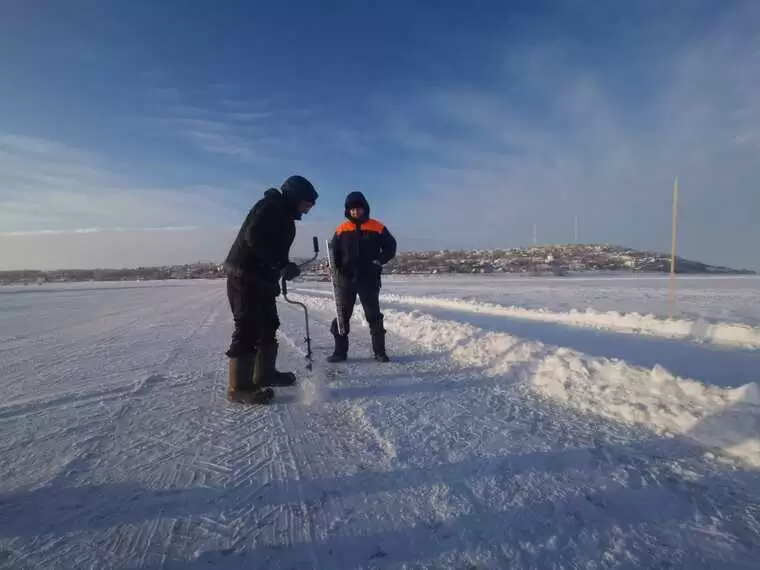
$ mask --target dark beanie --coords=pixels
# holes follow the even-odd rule
[[[313,185],[305,177],[298,175],[293,175],[286,179],[281,188],[282,193],[289,201],[294,202],[302,201],[314,203],[318,199],[318,194]]]

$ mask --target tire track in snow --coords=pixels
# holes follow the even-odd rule
[[[56,408],[68,404],[87,404],[93,401],[101,402],[105,399],[118,398],[134,390],[134,386],[127,385],[93,390],[84,396],[76,392],[46,398],[34,399],[30,401],[15,401],[10,404],[0,406],[0,422],[10,419],[14,419],[20,416],[27,416],[31,414],[44,411],[50,408]]]
[[[188,336],[187,349],[171,352],[165,365],[181,362],[187,369],[197,364],[196,374],[204,381],[194,389],[186,385],[181,390],[189,390],[188,397],[172,400],[170,406],[151,405],[150,398],[155,396],[155,392],[145,393],[135,403],[121,422],[140,429],[119,434],[120,440],[129,440],[132,444],[114,443],[113,450],[121,455],[118,461],[149,488],[157,484],[162,488],[189,485],[213,489],[200,507],[212,511],[193,518],[193,525],[182,529],[193,537],[194,550],[199,556],[206,552],[222,552],[224,556],[246,552],[258,544],[286,544],[302,540],[307,533],[303,507],[289,504],[284,495],[279,498],[279,506],[258,508],[257,501],[275,476],[298,480],[299,471],[290,446],[277,444],[290,439],[281,414],[274,408],[250,408],[228,404],[224,396],[225,359],[219,347],[205,341],[206,327],[202,326]],[[137,553],[142,553],[137,564],[159,561],[158,549],[171,548],[160,553],[160,560],[167,560],[178,554],[174,549],[178,520],[171,518],[147,533],[140,527],[123,529],[101,547],[101,551],[116,552],[121,560],[134,560]],[[161,465],[178,463],[181,468],[169,472]],[[149,440],[141,433],[147,428],[155,434]],[[212,311],[214,320],[221,325],[218,311]],[[146,411],[152,414],[147,423],[141,419]],[[190,440],[182,440],[182,433],[194,434]],[[185,547],[189,539],[185,534],[180,543]],[[179,433],[171,431],[179,425],[183,429]],[[211,503],[223,505],[220,509],[213,508]],[[203,413],[198,413],[196,406],[204,407]],[[209,335],[219,335],[219,327]],[[155,385],[163,389],[165,383]],[[185,358],[192,353],[190,362]]]
[[[124,375],[126,366],[138,373],[146,364],[145,360],[150,358],[163,359],[164,355],[160,353],[161,337],[152,335],[147,337],[138,333],[156,326],[164,320],[176,323],[183,313],[183,304],[188,302],[179,298],[152,307],[136,306],[127,304],[117,312],[117,316],[104,323],[95,318],[81,327],[60,330],[51,335],[46,334],[29,339],[33,346],[15,352],[11,359],[1,358],[0,372],[8,381],[5,390],[5,400],[9,401],[18,390],[28,391],[34,386],[47,396],[52,392],[81,393],[83,389],[94,384],[91,374],[93,367],[82,368],[82,360],[100,360],[97,370],[99,377],[98,382],[118,382]],[[204,291],[191,295],[192,304],[204,302],[214,291]],[[76,311],[76,307],[71,307],[69,311]]]
[[[173,365],[198,349],[199,344],[205,344],[204,337],[219,314],[214,294],[214,305],[209,307],[189,335],[183,335],[157,368],[169,370],[168,376],[147,375],[129,390],[128,399],[108,404],[108,416],[90,423],[89,428],[100,430],[97,434],[82,433],[78,436],[79,460],[70,461],[65,476],[56,478],[56,484],[62,485],[87,483],[102,477],[108,478],[108,473],[119,467],[143,479],[147,485],[176,486],[183,470],[163,471],[159,466],[164,463],[173,464],[188,454],[199,441],[191,425],[189,430],[176,435],[171,433],[171,427],[198,414],[197,403],[193,397],[174,398],[175,394],[168,394],[172,399],[162,418],[164,430],[158,429],[151,437],[143,437],[142,429],[155,427],[155,418],[150,418],[147,426],[141,420],[144,412],[156,412],[155,398],[163,396],[172,388],[171,382],[167,383]],[[124,528],[114,533],[112,538],[105,541],[101,554],[116,552],[128,559],[134,558],[135,551],[147,552],[150,543],[159,532],[159,525],[153,524],[147,534],[140,526],[134,529]],[[204,463],[201,461],[191,468],[189,480],[207,478],[197,472],[204,470]],[[177,383],[175,392],[183,391],[189,387]],[[200,356],[207,366],[210,359]],[[104,400],[98,402],[102,408]],[[92,516],[98,516],[97,509]]]
[[[241,506],[227,509],[227,513],[204,515],[183,529],[196,537],[196,547],[212,549],[246,542],[254,518],[261,518],[264,532],[268,521],[281,509],[259,516],[250,499],[271,481],[271,464],[275,458],[271,448],[271,431],[261,409],[255,422],[251,413],[228,404],[223,396],[223,357],[214,339],[219,337],[219,329],[211,330],[212,323],[221,324],[219,307],[224,296],[218,291],[205,296],[208,302],[192,309],[202,316],[197,326],[170,345],[161,362],[151,366],[151,376],[146,369],[141,381],[129,392],[130,400],[107,404],[110,416],[93,422],[91,427],[109,428],[96,436],[80,435],[81,454],[54,483],[58,485],[84,484],[117,485],[124,476],[140,482],[141,490],[129,491],[135,501],[129,505],[140,510],[156,500],[154,489],[181,487],[187,485],[222,489],[201,494],[199,508],[213,511],[212,501],[241,498]],[[88,541],[89,549],[74,549],[78,561],[97,559],[109,561],[109,568],[130,563],[140,565],[168,559],[164,548],[177,542],[178,519],[170,517],[165,521],[156,519],[144,525],[118,525]],[[58,555],[50,554],[52,560],[71,560],[72,546],[57,550],[58,539],[54,534],[48,537],[39,536],[33,552],[58,550]],[[84,505],[86,512],[79,513],[86,519],[106,514],[96,505]],[[194,370],[198,384],[187,383],[194,378],[176,373]],[[203,406],[210,409],[204,414]]]
[[[276,459],[270,440],[269,412],[262,408],[251,409],[228,404],[224,396],[224,356],[214,343],[205,342],[205,336],[218,337],[218,330],[210,331],[203,327],[191,334],[187,349],[180,346],[171,353],[170,362],[182,361],[189,370],[196,366],[196,379],[201,384],[192,388],[184,402],[174,401],[165,411],[161,423],[165,431],[159,434],[161,446],[173,441],[178,450],[179,468],[170,474],[156,472],[162,487],[185,487],[208,489],[197,506],[202,510],[197,516],[191,516],[192,524],[172,519],[171,525],[160,533],[162,539],[155,544],[140,543],[131,550],[155,550],[150,560],[165,560],[185,552],[188,542],[193,544],[193,550],[201,553],[207,550],[239,551],[256,531],[258,519],[269,520],[273,513],[259,513],[255,506],[255,498],[271,479],[272,466]],[[184,535],[178,552],[173,545],[178,544],[174,536],[178,524],[183,526]],[[220,313],[214,308],[211,319],[218,324]],[[146,447],[136,451],[141,455],[147,452]],[[193,434],[192,438],[182,438],[185,433]],[[179,423],[183,430],[172,431]],[[227,505],[216,509],[214,504]],[[182,358],[193,354],[191,359]]]
[[[264,492],[264,500],[268,503],[283,503],[283,511],[276,519],[285,533],[278,538],[264,537],[255,554],[257,562],[267,568],[269,563],[275,567],[290,567],[282,559],[283,549],[291,545],[307,545],[317,541],[336,514],[313,496],[313,492],[306,492],[304,486],[327,471],[345,468],[342,457],[359,455],[368,459],[367,468],[378,462],[386,449],[377,431],[365,420],[360,406],[353,402],[342,403],[330,402],[328,411],[311,406],[299,407],[298,388],[281,389],[273,407],[274,416],[270,419],[276,426],[277,453],[283,458],[283,463],[278,465],[279,475],[275,494]],[[304,351],[290,338],[297,338],[303,326],[301,312],[286,309],[280,312],[283,322],[280,337],[282,347],[278,365],[280,369],[294,370],[302,377]],[[311,318],[315,352],[315,374],[325,372],[318,361],[325,356],[318,353],[330,345],[327,341],[329,321],[323,315],[313,314]],[[318,568],[329,566],[330,560],[324,560],[308,547],[290,561],[294,564]],[[336,457],[334,445],[336,436],[343,442],[342,455]],[[207,556],[204,561],[211,564],[218,560],[215,556]],[[363,342],[353,348],[361,350]],[[342,438],[345,433],[350,434],[346,441]]]

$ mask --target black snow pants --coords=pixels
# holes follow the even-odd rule
[[[241,277],[231,275],[227,276],[227,294],[234,321],[234,327],[230,346],[226,353],[230,357],[238,357],[254,353],[260,344],[274,343],[276,339],[276,333],[280,325],[276,304],[276,297],[279,292],[279,286],[275,283],[270,285],[248,277]]]
[[[357,297],[358,296],[362,305],[365,317],[369,325],[371,334],[381,333],[383,329],[383,316],[380,311],[379,300],[380,287],[373,284],[362,284],[347,280],[339,283],[336,296],[336,304],[345,324],[345,332],[347,336],[350,331],[350,323]],[[337,318],[331,323],[331,331],[336,337],[338,333]]]

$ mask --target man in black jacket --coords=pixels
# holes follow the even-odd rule
[[[295,383],[295,374],[276,371],[277,347],[276,332],[280,324],[276,306],[276,297],[280,294],[279,277],[291,280],[301,274],[298,266],[289,260],[289,251],[295,237],[295,221],[310,211],[319,196],[311,183],[303,176],[290,176],[279,189],[270,188],[248,213],[229,252],[224,265],[227,276],[227,293],[234,320],[234,329],[227,355],[230,359],[228,396],[231,400],[246,403],[265,403],[273,397],[271,386],[289,385]]]
[[[352,192],[347,197],[345,203],[345,216],[348,220],[338,227],[330,243],[331,251],[335,261],[334,273],[333,277],[337,286],[336,301],[345,329],[342,335],[339,329],[337,319],[332,320],[331,331],[335,340],[335,351],[328,359],[329,363],[347,360],[349,324],[358,293],[370,331],[375,360],[382,362],[388,362],[385,345],[385,331],[383,327],[383,317],[379,305],[382,267],[396,256],[396,240],[384,225],[370,217],[370,207],[362,192]]]

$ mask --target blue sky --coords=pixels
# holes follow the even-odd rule
[[[674,175],[680,174],[682,193],[680,243],[683,256],[760,269],[760,187],[760,2],[683,0],[667,2],[535,1],[296,2],[98,1],[51,2],[11,0],[0,7],[0,267],[124,265],[224,258],[232,232],[264,190],[296,172],[312,178],[322,197],[299,231],[299,249],[313,232],[325,238],[340,220],[344,195],[355,188],[366,192],[376,215],[397,235],[402,249],[529,245],[536,222],[541,243],[573,240],[573,218],[579,215],[582,240],[668,250],[670,245],[670,193]]]

